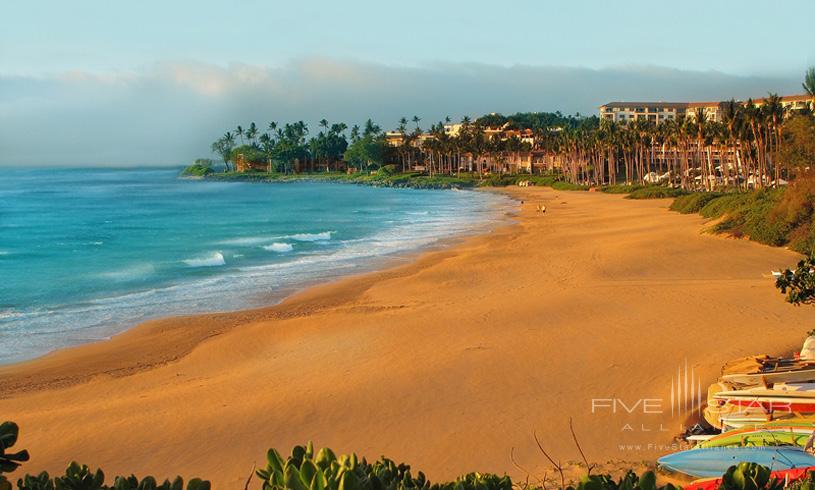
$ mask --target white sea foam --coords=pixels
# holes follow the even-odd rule
[[[100,273],[99,276],[105,279],[116,281],[124,281],[142,278],[151,275],[155,272],[155,267],[150,263],[137,263],[117,270],[108,271]]]
[[[250,236],[248,237],[241,237],[225,240],[218,242],[219,244],[226,245],[247,246],[265,244],[281,237],[269,236]]]
[[[20,317],[24,315],[23,313],[16,310],[12,308],[4,308],[0,310],[0,320],[10,319]]]
[[[302,233],[290,235],[284,238],[287,238],[298,241],[306,242],[327,241],[331,240],[334,231],[324,231],[326,232],[314,233]]]
[[[208,255],[184,260],[183,262],[192,267],[212,267],[225,265],[225,260],[223,254],[219,252],[214,252]]]
[[[281,253],[289,252],[293,250],[293,246],[288,243],[275,242],[274,244],[263,246],[262,248],[268,251],[276,252]]]

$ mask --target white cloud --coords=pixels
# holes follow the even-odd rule
[[[796,74],[785,78],[743,77],[712,71],[686,71],[656,66],[621,66],[597,70],[585,68],[523,65],[508,67],[478,64],[437,63],[418,67],[403,67],[319,58],[297,60],[279,68],[240,64],[222,66],[191,62],[161,62],[137,72],[97,74],[76,71],[41,78],[0,77],[0,165],[92,165],[185,164],[195,157],[208,156],[209,143],[229,128],[254,121],[263,127],[271,120],[281,122],[301,119],[312,124],[324,117],[332,121],[360,123],[370,116],[384,127],[393,127],[400,116],[420,115],[425,126],[448,115],[457,118],[493,112],[550,111],[593,113],[598,105],[611,99],[682,100],[715,100],[764,96],[767,92],[794,93],[801,89]]]

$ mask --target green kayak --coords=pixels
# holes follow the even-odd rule
[[[800,428],[767,428],[763,429],[757,429],[726,432],[708,440],[700,443],[695,447],[702,448],[725,447],[773,446],[798,446],[803,447],[812,434],[812,429]]]

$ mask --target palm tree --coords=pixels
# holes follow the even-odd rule
[[[251,122],[249,127],[245,132],[247,138],[253,146],[255,144],[255,140],[259,131],[255,123]]]
[[[397,130],[400,134],[400,140],[399,145],[397,148],[397,153],[400,159],[401,167],[403,174],[406,170],[406,154],[407,146],[405,145],[406,141],[406,132],[408,120],[404,117],[401,117],[399,121],[399,125]]]
[[[238,125],[235,131],[236,135],[240,138],[242,145],[244,142],[243,138],[245,133],[245,132],[242,126]]]
[[[771,164],[773,168],[774,179],[777,186],[781,176],[779,160],[780,160],[780,148],[782,144],[782,123],[785,110],[779,96],[771,93],[768,96],[763,107],[765,115],[765,122],[768,126],[767,131],[767,137],[772,157]]]
[[[815,67],[809,67],[805,74],[805,79],[802,85],[804,89],[807,94],[813,97],[813,102],[811,108],[815,112]]]
[[[422,119],[415,115],[414,115],[412,119],[412,123],[413,121],[416,125],[417,130],[419,127],[419,123],[421,120]]]

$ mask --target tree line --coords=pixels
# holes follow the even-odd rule
[[[262,134],[255,122],[228,131],[211,145],[212,151],[221,156],[227,170],[241,158],[257,169],[290,173],[341,170],[349,166],[363,171],[374,170],[389,162],[403,172],[416,171],[430,174],[542,172],[558,173],[565,181],[586,185],[600,185],[662,183],[686,189],[757,188],[780,185],[815,159],[815,123],[811,109],[789,111],[777,94],[771,94],[760,103],[731,100],[718,104],[719,120],[711,120],[703,107],[658,123],[644,119],[620,122],[584,116],[544,112],[519,113],[509,116],[490,114],[472,120],[467,116],[453,126],[449,117],[422,130],[420,117],[401,118],[396,130],[386,133],[370,119],[361,127],[337,123],[321,120],[316,135],[309,137],[309,125],[301,121],[280,126],[273,121]],[[805,73],[804,90],[815,99],[815,67]]]
[[[420,125],[421,118],[413,115],[411,128],[406,117],[401,118],[397,129],[389,136],[399,135],[397,142],[389,144],[381,127],[369,119],[362,127],[352,126],[348,135],[348,125],[344,123],[330,123],[324,119],[320,121],[318,134],[309,138],[309,126],[302,121],[280,125],[271,121],[263,133],[255,122],[227,131],[211,145],[211,151],[220,156],[227,171],[232,170],[239,159],[252,164],[252,168],[275,172],[307,172],[339,170],[345,166],[363,170],[376,169],[387,163],[394,163],[404,172],[420,169],[430,174],[452,174],[462,172],[506,172],[510,163],[516,163],[520,156],[531,151],[533,145],[516,135],[505,137],[489,137],[488,132],[491,128],[499,136],[515,130],[534,129],[535,139],[542,140],[545,132],[564,127],[575,128],[597,126],[598,117],[566,116],[557,113],[520,113],[508,117],[497,114],[486,115],[473,121],[468,117],[463,118],[456,133],[452,135],[448,130],[451,121],[449,117],[423,130]]]

